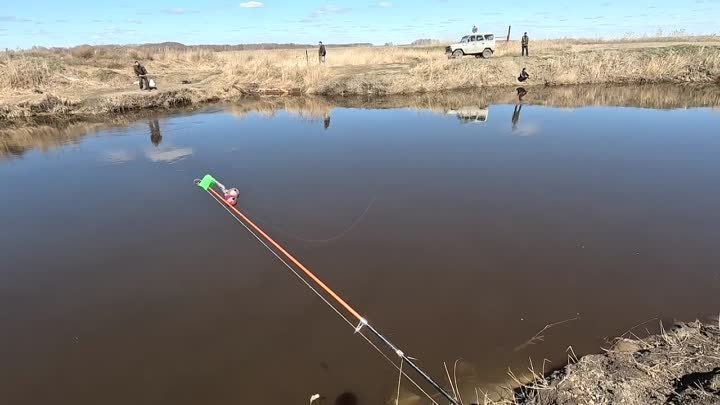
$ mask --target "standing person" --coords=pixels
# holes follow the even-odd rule
[[[147,72],[146,68],[137,61],[135,61],[133,67],[134,72],[139,79],[140,88],[141,90],[145,89],[149,91],[150,89],[149,83],[147,77]]]
[[[529,44],[529,38],[527,32],[525,32],[523,36],[521,41],[522,51],[522,56],[529,56],[528,46]]]
[[[319,56],[319,62],[320,64],[324,64],[326,59],[326,48],[324,44],[323,44],[321,40],[319,43],[319,48],[318,52]]]
[[[472,29],[472,33],[477,33],[478,29],[477,26],[474,25]]]

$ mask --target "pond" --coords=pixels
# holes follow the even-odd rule
[[[563,365],[570,354],[596,353],[617,335],[656,332],[660,321],[706,319],[717,312],[720,301],[720,114],[717,89],[655,88],[576,88],[528,92],[520,102],[514,88],[495,94],[458,94],[370,100],[262,99],[170,113],[153,112],[96,122],[54,123],[0,130],[1,233],[0,298],[0,395],[11,404],[164,404],[305,403],[317,392],[325,403],[386,403],[397,396],[397,371],[360,338],[192,181],[207,173],[240,190],[239,207],[356,308],[431,375],[447,386],[443,361],[452,372],[457,359],[457,379],[466,402],[475,399],[475,387],[495,393],[513,382],[508,367],[521,377],[532,360],[535,370]],[[402,382],[400,404],[430,403],[406,381]]]

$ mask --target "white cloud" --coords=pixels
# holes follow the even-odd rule
[[[32,20],[26,19],[18,18],[14,16],[10,16],[2,15],[4,16],[0,16],[0,22],[32,22]]]
[[[197,11],[181,8],[171,8],[173,9],[168,9],[164,10],[164,13],[170,15],[182,15],[191,13],[195,13]]]
[[[123,150],[110,150],[104,152],[101,156],[101,160],[105,161],[110,163],[117,164],[127,163],[135,159],[134,155],[131,151]]]
[[[541,129],[539,125],[535,123],[523,124],[522,123],[512,130],[512,134],[523,137],[527,137],[534,136],[540,133]]]
[[[240,3],[240,7],[243,8],[260,8],[264,7],[264,3],[257,1],[246,1],[248,2],[244,2]]]
[[[327,5],[315,11],[315,14],[321,15],[332,14],[337,14],[346,12],[348,9],[344,7],[331,5]]]
[[[153,162],[174,163],[187,157],[192,155],[193,151],[191,148],[179,148],[169,147],[158,150],[154,150],[156,149],[146,151],[145,155],[149,160]]]
[[[327,5],[315,10],[309,15],[301,20],[299,21],[303,23],[318,21],[316,20],[330,16],[332,15],[346,13],[351,9],[345,7],[332,5]]]

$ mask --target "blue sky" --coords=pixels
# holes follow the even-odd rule
[[[204,0],[109,1],[106,5],[98,1],[67,0],[63,1],[37,0],[13,1],[7,0],[0,10],[0,48],[27,48],[33,46],[70,46],[82,44],[118,44],[175,41],[191,44],[227,44],[269,42],[315,43],[319,40],[329,43],[364,42],[383,44],[387,42],[404,43],[420,38],[457,39],[475,23],[481,30],[501,34],[512,24],[515,36],[527,30],[533,38],[585,37],[617,37],[683,30],[692,34],[720,34],[720,0],[544,0],[487,1],[457,0],[361,0],[352,1]]]

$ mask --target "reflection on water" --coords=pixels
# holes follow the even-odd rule
[[[120,164],[132,162],[139,158],[144,158],[151,162],[172,164],[182,160],[191,156],[193,152],[192,148],[186,147],[176,146],[171,143],[162,144],[162,125],[160,120],[154,118],[147,121],[150,143],[153,147],[119,149],[116,147],[109,148],[100,152],[100,160],[114,164]]]
[[[717,86],[706,87],[653,85],[651,86],[615,87],[580,86],[540,88],[529,91],[522,87],[514,89],[489,89],[472,93],[438,93],[417,95],[364,98],[355,97],[337,98],[305,97],[252,98],[224,107],[234,115],[241,118],[253,113],[272,118],[279,111],[284,111],[305,120],[321,122],[324,129],[330,129],[331,113],[334,108],[412,108],[457,116],[459,120],[469,123],[481,123],[489,120],[489,106],[501,104],[512,104],[517,106],[511,117],[513,130],[517,128],[523,104],[570,108],[598,105],[667,109],[697,107],[720,107],[720,93]],[[44,150],[70,142],[103,129],[116,127],[121,128],[147,115],[157,116],[158,112],[145,111],[132,114],[109,117],[93,117],[71,121],[14,122],[4,128],[0,127],[0,159],[4,158],[22,156],[27,150],[37,148]],[[152,144],[158,146],[163,141],[157,118],[149,118],[148,125]],[[161,112],[167,116],[173,112]],[[534,132],[526,128],[524,133]]]
[[[0,398],[11,404],[71,403],[81,405],[104,402],[188,405],[254,402],[305,403],[317,393],[316,405],[385,403],[399,398],[400,405],[428,403],[407,380],[397,389],[397,372],[292,278],[231,219],[192,185],[192,179],[209,172],[241,191],[238,207],[254,218],[422,365],[437,381],[443,381],[445,361],[468,403],[475,399],[475,386],[491,392],[508,383],[508,366],[520,376],[531,358],[537,366],[546,357],[555,365],[566,362],[568,345],[578,354],[598,351],[607,336],[614,336],[647,319],[705,318],[719,297],[720,188],[719,114],[703,107],[718,105],[718,94],[707,88],[508,89],[479,94],[440,94],[374,99],[271,98],[246,100],[199,113],[159,112],[108,118],[108,122],[42,122],[34,127],[3,128],[0,154],[22,158],[0,160],[3,260],[0,271]],[[583,101],[654,108],[581,108]]]
[[[153,150],[146,152],[146,157],[151,161],[155,162],[174,163],[185,158],[189,157],[192,153],[192,148],[178,148],[168,147],[158,150]]]
[[[162,141],[162,135],[160,131],[159,123],[157,119],[150,119],[148,123],[150,130],[150,138],[151,142],[154,146],[158,147]]]
[[[487,121],[489,113],[488,107],[472,106],[464,106],[456,110],[454,109],[447,110],[447,114],[456,116],[461,122],[466,124],[471,123],[482,123]]]
[[[135,155],[132,152],[124,150],[106,150],[102,155],[101,159],[109,163],[118,164],[126,163],[130,162],[135,159]]]
[[[521,111],[522,109],[522,105],[517,103],[514,107],[512,118],[511,120],[512,124],[512,130],[515,131],[517,124],[519,120]]]

